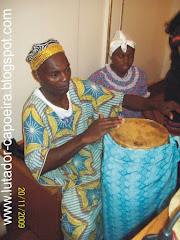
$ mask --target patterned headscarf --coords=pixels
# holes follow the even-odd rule
[[[26,60],[30,65],[32,70],[37,70],[43,62],[51,56],[59,52],[64,52],[63,48],[62,47],[57,40],[55,40],[51,38],[52,39],[47,40],[46,42],[34,44],[32,47],[32,48],[28,54]]]
[[[127,50],[127,46],[129,46],[135,49],[136,45],[136,43],[135,42],[131,40],[127,40],[126,37],[122,31],[118,30],[115,34],[110,44],[110,57],[111,57],[115,50],[121,46],[122,51],[125,53]]]

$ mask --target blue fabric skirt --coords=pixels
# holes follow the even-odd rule
[[[112,139],[109,134],[106,134],[104,138],[104,153],[102,167],[102,191],[103,213],[103,222],[104,240],[112,240],[129,239],[125,237],[137,227],[142,224],[156,212],[159,213],[168,205],[170,199],[174,193],[177,180],[177,164],[180,159],[180,154],[177,148],[176,140],[170,136],[170,143],[156,148],[145,150],[134,150],[123,148],[115,143]]]

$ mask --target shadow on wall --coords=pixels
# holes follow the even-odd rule
[[[164,63],[159,63],[156,58],[152,58],[147,61],[148,62],[142,63],[142,67],[141,68],[147,75],[148,80],[148,84],[151,85],[158,82],[159,81],[163,80],[158,78],[160,77],[158,76],[161,76],[160,68],[161,70],[163,66],[161,65]],[[152,71],[147,74],[146,68],[147,69],[148,69],[150,65],[153,70],[154,71]],[[152,79],[154,80],[152,83]],[[163,79],[165,77],[164,75]]]

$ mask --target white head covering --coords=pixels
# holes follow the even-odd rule
[[[122,51],[125,53],[127,50],[127,46],[129,46],[135,49],[136,45],[136,43],[135,42],[131,40],[127,40],[126,37],[122,31],[118,30],[115,34],[112,40],[111,39],[110,48],[110,57],[111,57],[114,51],[121,46]]]

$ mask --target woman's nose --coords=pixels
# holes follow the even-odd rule
[[[128,56],[124,56],[124,62],[128,62]]]

